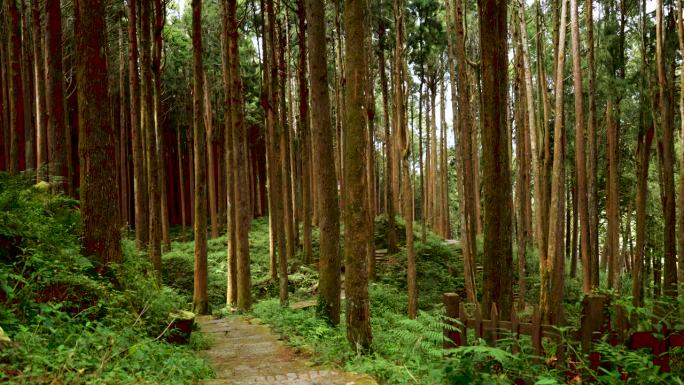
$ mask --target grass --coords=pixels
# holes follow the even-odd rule
[[[80,253],[80,220],[76,201],[61,195],[51,195],[41,186],[31,187],[34,179],[29,175],[10,177],[0,172],[0,296],[0,325],[11,341],[0,342],[0,382],[11,384],[185,384],[213,376],[212,370],[204,360],[198,357],[193,349],[205,346],[199,333],[193,333],[191,346],[166,343],[170,311],[185,308],[186,298],[171,287],[159,287],[149,273],[151,269],[146,256],[136,252],[133,242],[123,241],[125,261],[104,276],[99,274],[92,262]]]

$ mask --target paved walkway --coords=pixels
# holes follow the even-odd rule
[[[373,379],[367,376],[313,367],[306,364],[304,358],[296,354],[275,336],[267,326],[255,323],[244,317],[232,317],[220,319],[213,319],[207,316],[196,318],[200,328],[212,341],[212,346],[204,353],[211,363],[218,378],[204,382],[205,385],[378,385]]]

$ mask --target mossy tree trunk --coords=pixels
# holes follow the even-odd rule
[[[313,146],[320,158],[313,162],[314,180],[316,187],[320,234],[319,287],[320,291],[318,312],[320,316],[327,319],[334,325],[338,324],[340,319],[340,267],[341,263],[339,254],[340,220],[333,140],[333,132],[330,114],[330,103],[328,90],[327,53],[324,0],[306,0],[306,15],[308,26],[306,45],[309,56],[309,68],[311,87],[311,127]],[[350,276],[349,265],[347,265],[348,278]]]
[[[76,9],[76,73],[79,113],[79,153],[81,173],[80,190],[84,254],[95,257],[100,270],[106,270],[108,264],[122,262],[122,256],[118,200],[118,186],[115,168],[111,167],[111,161],[115,156],[115,131],[107,112],[109,103],[108,86],[108,68],[105,53],[106,37],[105,0],[78,0],[75,5]]]
[[[356,42],[345,46],[345,113],[343,166],[345,183],[344,196],[345,261],[346,271],[345,288],[347,300],[346,318],[347,324],[347,338],[353,349],[357,351],[366,352],[370,349],[372,338],[370,322],[370,307],[368,293],[368,279],[366,249],[368,240],[367,191],[367,180],[365,176],[366,149],[365,136],[366,119],[364,110],[366,103],[365,91],[368,71],[367,50],[363,48],[365,44],[367,31],[364,19],[367,15],[367,0],[344,0],[344,25],[348,42]]]

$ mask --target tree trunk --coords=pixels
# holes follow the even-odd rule
[[[137,0],[130,0],[128,3],[129,14],[128,18],[129,48],[129,76],[130,98],[130,118],[133,159],[135,214],[136,240],[139,248],[148,241],[148,202],[147,179],[144,168],[143,157],[144,156],[142,143],[143,139],[140,123],[140,96],[138,63],[137,26],[136,18],[137,14]]]
[[[554,131],[554,152],[551,193],[549,197],[548,234],[547,249],[545,254],[542,250],[540,261],[541,267],[540,309],[545,323],[558,324],[562,322],[563,318],[562,300],[564,291],[563,282],[564,264],[563,251],[564,217],[562,208],[564,201],[564,184],[565,174],[564,165],[565,159],[563,112],[564,66],[565,58],[566,18],[567,6],[566,1],[562,0],[561,10],[555,87],[556,91]]]
[[[117,150],[120,161],[119,177],[120,191],[120,204],[121,220],[122,226],[130,226],[129,215],[129,191],[128,187],[129,183],[128,166],[128,137],[127,133],[128,125],[127,125],[129,113],[127,108],[126,89],[127,77],[125,51],[124,45],[125,27],[121,19],[118,24],[118,44],[119,74],[118,78],[119,84],[119,147]]]
[[[661,119],[662,161],[663,187],[663,197],[664,239],[663,243],[664,247],[664,294],[675,297],[677,290],[676,241],[675,234],[676,221],[675,216],[674,169],[674,142],[673,137],[674,109],[671,98],[672,91],[669,84],[666,66],[672,56],[668,55],[671,50],[665,46],[664,37],[663,9],[662,0],[658,0],[656,8],[656,62],[659,91],[659,102]],[[667,33],[673,33],[668,27]]]
[[[142,105],[141,109],[142,123],[142,130],[145,134],[147,176],[149,201],[148,205],[149,211],[149,233],[148,252],[152,264],[159,280],[161,279],[161,220],[160,205],[161,193],[160,184],[159,155],[157,149],[157,139],[155,131],[153,90],[154,86],[152,75],[152,62],[151,51],[152,47],[150,35],[152,25],[151,12],[151,2],[143,0],[141,4],[140,33],[141,62],[141,72],[142,78],[141,93]]]
[[[79,113],[79,153],[81,161],[81,171],[80,196],[84,251],[85,255],[95,257],[101,271],[108,269],[108,265],[122,262],[121,238],[119,229],[118,186],[116,182],[116,170],[109,164],[115,156],[115,132],[107,112],[109,103],[108,88],[108,70],[104,47],[106,43],[105,0],[77,0],[75,5],[76,21],[75,27],[76,59],[76,73]]]
[[[10,155],[10,126],[9,117],[10,113],[9,108],[9,94],[10,82],[8,78],[8,69],[9,61],[6,41],[0,42],[0,132],[2,143],[0,156],[1,168],[4,171],[9,171]],[[5,12],[5,8],[3,5],[0,9],[0,32],[3,36],[7,35],[7,30]]]
[[[204,91],[202,55],[203,51],[202,44],[202,0],[192,0],[192,33],[193,55],[193,106],[194,172],[194,198],[195,202],[194,231],[195,246],[194,251],[194,277],[193,312],[204,315],[208,312],[207,255],[207,207],[206,172],[207,164],[205,152],[206,148],[206,142],[203,99]]]
[[[512,18],[513,39],[515,46],[515,61],[516,65],[515,90],[516,101],[515,106],[516,138],[516,160],[517,170],[516,193],[518,202],[517,243],[518,275],[518,309],[524,309],[525,304],[526,286],[525,276],[527,244],[529,237],[528,221],[525,217],[530,214],[527,210],[530,204],[529,186],[530,182],[528,147],[529,142],[528,135],[530,128],[530,121],[527,114],[528,109],[526,96],[528,93],[526,87],[524,64],[521,34],[527,31],[521,29],[521,24],[517,23],[517,18]]]
[[[249,244],[249,231],[251,219],[251,211],[249,201],[249,188],[247,135],[247,129],[244,123],[244,113],[242,91],[242,83],[239,62],[239,25],[237,19],[237,0],[231,0],[227,2],[228,26],[228,49],[229,73],[231,82],[230,91],[231,121],[233,125],[233,140],[236,169],[235,174],[236,247],[237,283],[237,305],[240,310],[247,311],[251,308],[251,278]]]
[[[187,224],[186,213],[186,207],[185,184],[184,165],[185,163],[182,156],[183,152],[182,151],[181,131],[179,129],[177,132],[177,151],[178,161],[179,183],[180,206],[181,216],[181,240],[185,242],[186,236],[186,228]]]
[[[298,84],[299,86],[299,126],[301,149],[302,204],[303,240],[302,250],[304,263],[310,264],[313,258],[312,243],[312,190],[311,186],[312,182],[311,163],[311,135],[309,123],[309,112],[308,108],[309,98],[307,60],[307,52],[305,44],[306,40],[306,17],[305,0],[297,0],[299,52]]]
[[[648,179],[651,148],[655,132],[653,121],[651,117],[652,113],[648,107],[649,99],[649,88],[646,76],[642,76],[640,83],[641,123],[637,140],[636,159],[637,164],[636,175],[636,249],[633,255],[632,292],[632,302],[634,306],[644,306],[644,267],[646,259],[646,251],[647,245],[646,232],[647,220],[646,216],[648,196]],[[648,63],[645,55],[646,43],[646,30],[642,28],[641,41],[641,71],[647,74]],[[640,22],[642,26],[646,23],[645,1],[640,1]]]
[[[44,37],[41,25],[41,7],[39,1],[35,0],[32,3],[32,32],[34,64],[34,79],[36,99],[36,139],[37,149],[36,154],[37,180],[40,181],[46,180],[47,150],[47,130],[46,89],[44,47]]]
[[[395,127],[399,135],[399,147],[401,151],[402,179],[402,194],[403,212],[406,225],[407,282],[408,290],[408,315],[412,320],[417,316],[418,300],[416,273],[416,263],[413,242],[413,203],[409,157],[411,152],[408,137],[408,128],[405,122],[404,60],[404,0],[394,0],[393,5],[396,30],[395,49],[394,84],[395,102]]]
[[[368,206],[368,227],[367,231],[369,235],[367,247],[368,273],[369,280],[374,281],[376,278],[375,243],[375,220],[377,209],[375,202],[376,193],[375,184],[375,124],[374,120],[375,116],[375,95],[374,90],[375,86],[373,66],[372,36],[370,26],[371,17],[367,17],[365,21],[368,23],[365,45],[369,69],[366,93],[366,133],[367,137],[366,148],[367,155],[366,168],[366,174],[368,186],[367,192]],[[369,6],[367,11],[370,16],[371,11]]]
[[[217,238],[219,235],[218,210],[218,200],[216,186],[217,186],[216,175],[216,161],[215,150],[216,148],[214,140],[216,136],[213,125],[213,115],[211,99],[209,92],[209,87],[205,87],[204,92],[205,120],[207,139],[207,144],[208,184],[208,193],[209,209],[211,225],[211,238]],[[206,77],[206,72],[203,72],[204,84],[208,84]]]
[[[387,236],[388,252],[389,254],[397,252],[397,239],[395,219],[394,191],[393,145],[390,115],[388,81],[386,73],[385,50],[385,39],[386,33],[384,19],[381,17],[379,21],[378,41],[379,69],[381,86],[383,109],[383,116],[385,139],[385,147],[386,169],[385,186],[386,212],[388,220]]]
[[[575,161],[577,184],[576,196],[577,202],[577,209],[579,214],[581,241],[580,247],[582,259],[582,288],[585,295],[592,292],[591,279],[591,247],[590,224],[588,206],[586,155],[584,139],[584,120],[583,93],[581,63],[579,23],[578,19],[577,0],[570,0],[573,70],[574,105],[575,109]]]
[[[618,290],[619,266],[620,253],[619,242],[619,229],[620,229],[618,185],[618,139],[617,126],[614,121],[612,100],[609,98],[607,102],[606,113],[607,138],[608,148],[608,169],[607,192],[607,222],[608,222],[606,246],[606,253],[608,264],[608,287]]]
[[[314,180],[316,187],[320,234],[319,287],[320,291],[318,308],[320,316],[330,321],[334,325],[338,325],[340,318],[340,267],[341,263],[339,255],[340,217],[337,190],[337,176],[335,172],[333,133],[330,116],[330,104],[328,90],[327,56],[324,0],[306,0],[306,14],[308,29],[306,45],[309,56],[309,68],[311,87],[311,128],[313,145],[319,158],[313,162]],[[347,265],[347,275],[359,273],[365,275],[367,271],[349,270],[354,266]],[[353,288],[361,291],[363,301],[363,288]]]
[[[468,302],[476,302],[475,269],[477,219],[476,220],[475,203],[476,195],[473,174],[472,141],[470,111],[471,107],[465,48],[465,34],[463,24],[463,6],[461,0],[455,0],[454,6],[456,31],[455,48],[456,52],[457,82],[459,99],[458,104],[458,119],[460,130],[460,150],[462,159],[461,163],[462,169],[461,175],[463,190],[463,202],[461,209],[463,213],[462,230],[462,243],[464,259],[465,288]]]
[[[484,273],[483,296],[483,309],[491,309],[493,303],[498,306],[502,319],[509,319],[513,302],[512,283],[512,206],[511,177],[507,142],[506,108],[500,108],[507,105],[507,50],[506,46],[507,32],[507,3],[503,0],[479,0],[480,26],[480,40],[482,48],[482,124],[484,211],[484,256],[483,261]]]
[[[589,255],[589,267],[591,278],[591,286],[592,290],[598,288],[599,284],[598,241],[598,203],[597,170],[598,156],[596,140],[596,73],[594,55],[593,24],[593,0],[585,0],[585,10],[587,45],[587,57],[589,77],[588,86],[588,102],[589,108],[587,137],[588,135],[588,155],[587,170],[588,174],[587,181],[589,235],[590,250]]]
[[[67,133],[64,97],[64,82],[62,56],[61,10],[58,2],[52,1],[46,1],[46,32],[45,36],[46,78],[47,139],[48,151],[48,173],[54,191],[64,191],[67,172],[66,142],[68,137]]]
[[[278,41],[277,60],[278,72],[281,76],[279,86],[275,88],[278,90],[277,98],[280,109],[280,164],[282,168],[281,176],[282,178],[282,186],[281,190],[283,203],[283,218],[285,233],[285,243],[286,257],[287,261],[292,261],[295,256],[295,246],[294,215],[292,193],[293,176],[291,170],[290,141],[291,130],[290,126],[292,122],[288,119],[287,112],[288,111],[285,90],[285,86],[281,85],[288,82],[286,62],[285,61],[285,53],[287,49],[286,39],[287,33],[283,27],[283,21],[278,20],[276,25],[278,30]]]
[[[345,281],[346,303],[347,338],[353,349],[363,352],[369,351],[372,341],[368,289],[366,247],[368,240],[367,191],[367,184],[364,171],[366,158],[365,112],[365,93],[368,69],[365,46],[367,33],[364,19],[367,15],[367,0],[354,1],[344,0],[344,25],[348,41],[356,43],[346,45],[345,56],[345,100],[344,155],[343,164],[345,187],[344,194],[345,208],[344,213],[346,277]],[[324,58],[326,55],[317,55]]]
[[[9,29],[7,36],[8,40],[9,74],[9,88],[10,132],[10,157],[9,170],[11,174],[16,174],[25,168],[25,122],[24,85],[22,81],[21,50],[21,42],[19,34],[19,14],[15,1],[7,1],[6,16],[8,20],[7,25]]]
[[[25,156],[25,170],[34,170],[36,163],[35,155],[36,123],[36,116],[34,115],[36,106],[35,83],[32,74],[34,66],[34,58],[30,38],[31,33],[29,25],[31,16],[27,0],[20,0],[21,11],[21,44],[22,58],[21,62],[22,70],[21,69],[24,94],[23,95],[24,100],[25,140],[24,146]]]
[[[440,186],[441,196],[439,209],[441,214],[440,233],[445,240],[451,237],[449,206],[448,168],[448,148],[447,141],[446,102],[446,79],[443,77],[440,88],[440,118],[441,126],[440,131],[441,137],[440,158]]]
[[[680,176],[679,193],[679,215],[678,222],[679,226],[678,239],[678,246],[680,253],[684,252],[684,147],[681,151],[679,175]],[[680,64],[680,124],[680,139],[684,141],[684,76],[681,76],[682,70],[684,70],[684,64]],[[682,0],[677,0],[677,16],[678,38],[681,53],[684,52],[684,23],[682,19]],[[680,254],[679,259],[678,282],[684,281],[684,258]]]
[[[232,109],[228,107],[224,109],[224,144],[225,150],[224,154],[226,170],[226,223],[227,257],[227,290],[226,294],[227,306],[236,306],[238,297],[236,249],[237,245],[236,234],[236,209],[236,190],[238,186],[235,180],[236,169],[235,156],[234,132],[232,120]],[[224,90],[225,106],[231,106],[232,78],[231,71],[229,26],[230,22],[227,2],[222,2],[222,27],[221,31],[222,57],[222,70]],[[272,272],[277,272],[274,265]]]

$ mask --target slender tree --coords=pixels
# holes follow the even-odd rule
[[[204,91],[202,55],[203,51],[202,38],[202,0],[192,0],[192,34],[193,56],[193,111],[194,167],[194,238],[195,242],[194,253],[194,279],[193,308],[196,313],[203,314],[208,313],[208,285],[207,278],[208,274],[207,261],[207,221],[206,158],[205,154],[206,148],[206,140],[204,116],[204,102],[203,97]]]
[[[24,84],[22,80],[21,49],[21,43],[19,25],[19,13],[15,1],[6,1],[5,15],[8,19],[7,26],[9,30],[7,36],[8,42],[9,94],[10,126],[10,140],[9,169],[10,173],[17,173],[25,168],[25,134],[26,126],[25,117]]]
[[[589,257],[591,284],[592,289],[598,288],[599,282],[598,239],[598,203],[597,170],[598,156],[596,138],[596,67],[594,56],[593,21],[593,0],[585,0],[586,37],[587,41],[588,95],[588,113],[587,126],[588,146],[587,177],[588,211],[590,252]]]
[[[140,49],[140,69],[142,82],[141,87],[141,114],[142,130],[144,134],[145,148],[145,160],[147,175],[149,222],[148,253],[158,279],[161,280],[161,225],[160,202],[161,198],[159,160],[159,155],[157,149],[157,141],[154,122],[154,102],[153,98],[154,88],[152,73],[152,44],[151,40],[152,18],[152,5],[150,0],[143,0],[140,4],[140,29],[139,33]]]
[[[582,260],[582,286],[584,294],[590,294],[592,289],[591,284],[591,260],[590,229],[588,205],[587,174],[585,144],[583,94],[579,28],[577,0],[570,0],[571,16],[571,30],[573,69],[574,104],[575,110],[575,162],[577,181],[577,208],[579,212],[580,236],[580,244]]]
[[[463,195],[461,207],[462,211],[462,246],[464,257],[465,288],[468,301],[476,302],[475,269],[477,222],[474,202],[476,198],[475,191],[476,187],[473,180],[473,172],[472,141],[470,110],[470,95],[465,48],[465,34],[463,26],[463,6],[461,0],[455,0],[454,5],[456,31],[455,46],[455,51],[457,73],[458,101],[458,121],[461,156],[461,175],[463,190]]]
[[[138,63],[138,48],[137,15],[138,11],[137,0],[128,0],[129,73],[130,105],[130,120],[133,161],[133,172],[136,240],[139,248],[148,241],[149,225],[147,177],[144,167],[143,136],[140,123],[140,101],[141,103]]]
[[[303,232],[302,243],[303,258],[305,263],[311,263],[313,257],[312,244],[312,204],[313,200],[312,193],[312,169],[311,150],[311,134],[309,120],[309,91],[307,66],[306,29],[307,29],[305,0],[297,0],[297,4],[299,51],[298,63],[299,109],[299,130],[301,147],[302,211]]]
[[[251,211],[249,201],[249,185],[247,139],[243,108],[242,85],[239,63],[239,25],[237,19],[237,0],[227,0],[228,42],[228,54],[230,85],[230,104],[234,151],[236,169],[235,174],[235,204],[237,287],[237,304],[239,309],[246,311],[251,308],[251,279],[249,241],[249,230],[251,219]]]
[[[227,306],[236,306],[238,293],[237,282],[236,237],[236,193],[235,172],[236,168],[234,152],[235,148],[234,144],[231,103],[232,81],[229,53],[230,47],[228,31],[230,23],[227,1],[222,1],[221,5],[222,17],[221,40],[222,48],[222,69],[224,92],[224,138],[226,173],[227,192],[226,197],[226,215],[227,265]]]
[[[394,0],[393,5],[396,31],[395,36],[394,94],[395,98],[395,128],[399,136],[399,147],[401,151],[402,189],[402,195],[403,213],[406,224],[405,228],[406,238],[407,270],[408,302],[408,318],[415,318],[417,314],[418,304],[416,261],[413,241],[413,199],[410,170],[410,146],[408,138],[408,129],[405,118],[405,96],[404,83],[405,79],[404,50],[404,0]]]
[[[392,136],[389,101],[388,79],[386,74],[385,51],[385,42],[386,34],[384,17],[380,17],[378,31],[378,62],[380,78],[383,107],[383,116],[385,139],[385,156],[386,160],[385,183],[385,191],[386,211],[388,222],[387,237],[388,253],[393,253],[397,251],[397,241],[396,226],[394,214],[395,210],[394,185],[393,181],[395,171],[393,167],[394,151]]]
[[[671,96],[671,89],[668,79],[666,64],[670,55],[666,55],[671,51],[666,45],[664,40],[665,28],[663,20],[663,0],[658,0],[656,7],[656,63],[658,84],[661,125],[660,139],[662,143],[662,177],[663,187],[662,200],[664,224],[664,291],[666,295],[674,296],[677,292],[676,242],[675,233],[676,220],[675,215],[674,170],[674,142],[673,135],[674,113]],[[668,27],[667,34],[673,32]]]
[[[325,11],[324,0],[306,0],[306,14],[308,29],[306,44],[309,56],[309,68],[311,87],[311,126],[313,145],[319,158],[313,162],[314,182],[316,186],[319,224],[320,232],[319,287],[320,291],[318,308],[321,316],[327,319],[334,325],[340,322],[340,267],[341,263],[339,255],[340,217],[337,193],[337,177],[335,167],[332,125],[330,115],[330,104],[328,90],[327,53],[326,42]],[[360,298],[352,297],[352,300],[365,301],[365,313],[360,313],[369,316],[367,298],[363,296],[362,288],[353,288],[360,292]],[[358,277],[354,277],[351,281],[364,282]],[[359,270],[353,270],[353,274],[358,274]],[[354,306],[364,306],[362,302]],[[362,258],[360,254],[353,258]],[[350,265],[346,265],[349,273]],[[370,328],[368,323],[364,328]],[[365,250],[363,255],[365,261]],[[364,322],[369,322],[368,318]]]
[[[618,137],[618,127],[615,121],[613,109],[613,102],[610,97],[607,102],[606,112],[608,167],[607,196],[607,235],[606,246],[608,266],[608,287],[618,289],[620,258],[619,238],[620,222],[619,212],[618,157],[619,146]]]
[[[46,32],[45,36],[46,82],[47,141],[48,145],[48,173],[54,191],[64,191],[65,182],[67,174],[67,165],[66,142],[68,138],[64,105],[64,82],[62,56],[62,29],[61,24],[62,20],[60,4],[55,1],[46,1]]]
[[[563,117],[563,90],[564,76],[567,0],[562,0],[559,33],[555,88],[556,88],[554,129],[554,150],[551,192],[549,198],[548,233],[547,250],[542,252],[540,260],[541,283],[540,294],[540,305],[543,321],[556,325],[563,320],[562,307],[562,302],[564,290],[564,258],[563,254],[564,222],[563,208],[564,204],[565,156],[565,141]]]
[[[47,121],[46,98],[46,89],[44,49],[44,37],[42,29],[42,8],[39,1],[33,0],[31,8],[32,21],[31,28],[33,43],[34,68],[35,102],[36,126],[36,145],[37,149],[36,154],[37,177],[38,181],[46,180],[47,146]]]

